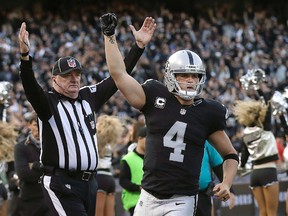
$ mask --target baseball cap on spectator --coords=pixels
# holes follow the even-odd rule
[[[144,127],[140,128],[137,134],[137,138],[142,137],[142,138],[146,137],[146,130],[147,132],[146,126],[142,126]]]
[[[78,60],[76,58],[69,56],[65,57],[63,57],[57,60],[52,70],[52,75],[64,75],[70,72],[76,70],[80,70],[78,71],[82,72],[82,67]]]

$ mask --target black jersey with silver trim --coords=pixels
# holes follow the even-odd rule
[[[226,122],[225,118],[226,112],[226,108],[221,104],[213,100],[196,99],[193,105],[187,106],[181,105],[174,95],[168,91],[166,87],[158,81],[153,80],[149,80],[142,85],[146,96],[146,103],[142,110],[145,115],[147,127],[146,147],[144,165],[144,174],[142,182],[142,186],[146,191],[167,196],[177,194],[193,195],[198,193],[199,183],[199,178],[205,142],[209,135],[226,127]]]

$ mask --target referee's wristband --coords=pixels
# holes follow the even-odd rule
[[[25,57],[29,55],[29,51],[28,51],[24,53],[20,53],[22,57]]]

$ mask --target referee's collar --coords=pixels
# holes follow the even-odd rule
[[[71,101],[69,102],[81,101],[82,99],[79,91],[78,97],[74,99],[66,96],[58,92],[53,88],[52,87],[52,92],[58,95],[61,99]]]

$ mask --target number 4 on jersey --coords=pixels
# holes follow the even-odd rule
[[[186,147],[186,143],[184,143],[184,137],[187,125],[186,123],[180,122],[178,121],[174,123],[174,124],[169,130],[166,134],[163,139],[164,145],[166,147],[173,148],[174,150],[174,152],[170,154],[169,160],[172,161],[179,162],[183,162],[184,160],[184,156],[182,153],[183,149],[184,151]]]

